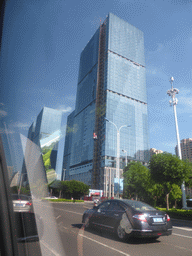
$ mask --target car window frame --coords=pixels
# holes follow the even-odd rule
[[[104,202],[98,206],[98,210],[100,211],[104,211],[108,210],[109,207],[111,203],[110,201],[106,201]],[[108,203],[109,204],[108,207],[104,208],[100,208],[105,204]]]
[[[114,211],[125,212],[125,210],[122,205],[118,202],[116,201],[112,201],[108,208],[109,211]],[[115,208],[117,209],[112,209],[114,208],[110,209],[111,205],[112,206],[116,204],[117,205],[119,209]]]
[[[14,220],[13,204],[12,203],[11,192],[9,183],[8,172],[7,168],[5,155],[1,135],[0,136],[0,206],[1,204],[0,211],[0,223],[1,227],[0,232],[1,246],[0,244],[1,251],[1,255],[8,256],[12,256],[19,255],[18,252],[16,234],[16,228]]]

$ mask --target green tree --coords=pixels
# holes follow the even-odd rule
[[[52,150],[51,149],[47,151],[43,156],[43,161],[45,168],[46,171],[50,169],[51,167],[51,162],[50,157]]]
[[[188,182],[191,176],[191,164],[187,161],[180,160],[178,157],[169,153],[163,153],[161,154],[153,155],[149,163],[149,167],[151,174],[152,179],[158,184],[161,184],[166,194],[166,201],[167,209],[169,209],[169,195],[171,191],[173,188],[173,184],[179,185],[180,187],[183,181],[187,181]]]
[[[182,197],[182,193],[181,189],[178,185],[174,184],[172,185],[172,189],[170,193],[170,201],[173,200],[174,200],[175,206],[176,209],[177,207],[177,201],[181,199]]]
[[[148,195],[148,191],[150,184],[150,174],[149,169],[145,166],[144,166],[139,162],[130,162],[124,169],[124,198],[128,198],[133,197],[137,200],[138,197],[143,199],[147,197]]]
[[[163,186],[160,184],[155,183],[151,178],[151,180],[150,185],[148,189],[148,192],[150,196],[151,200],[153,200],[154,204],[154,207],[158,206],[157,205],[157,203],[161,204],[162,203],[164,194],[165,194]]]
[[[14,194],[18,194],[19,188],[20,190],[20,194],[29,195],[30,195],[30,190],[29,186],[23,187],[22,185],[21,187],[17,186],[13,186],[12,188],[11,186],[11,193]]]
[[[57,182],[57,184],[53,186],[52,185],[49,187],[53,187],[56,188],[59,193],[59,197],[63,197],[62,196],[69,198],[73,197],[74,199],[78,199],[85,194],[88,194],[89,188],[90,187],[82,182],[74,180],[70,180],[72,181],[61,181]]]
[[[82,182],[74,180],[70,180],[72,181],[69,181],[68,188],[70,189],[72,197],[75,199],[79,198],[85,194],[87,194],[89,190],[89,186],[85,184]]]

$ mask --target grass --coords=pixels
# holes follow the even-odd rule
[[[53,202],[84,202],[84,200],[80,200],[74,199],[75,200],[67,199],[62,199],[64,198],[56,199],[44,199],[43,197],[43,200],[45,200]]]

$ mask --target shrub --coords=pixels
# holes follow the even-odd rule
[[[157,207],[158,210],[164,211],[172,218],[187,220],[192,220],[192,210],[177,209],[173,208],[169,210],[166,210],[166,208],[159,208]]]
[[[54,202],[84,202],[84,200],[79,200],[73,199],[75,200],[67,199],[44,199],[43,197],[43,200]]]

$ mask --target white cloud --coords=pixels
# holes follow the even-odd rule
[[[180,97],[178,102],[179,104],[179,102],[187,108],[187,111],[188,109],[191,113],[192,107],[192,96],[188,97]]]
[[[164,148],[164,153],[166,151],[167,152],[171,152],[169,153],[175,154],[175,151],[176,141],[165,141],[161,143],[163,150]]]
[[[28,123],[17,122],[13,124],[13,127],[16,127],[21,129],[28,130],[28,129],[30,125],[29,123]]]
[[[64,113],[68,113],[72,112],[72,107],[67,107],[63,105],[61,105],[56,109],[62,111]]]
[[[0,134],[11,134],[15,133],[15,131],[8,129],[5,130],[4,128],[0,128]]]
[[[0,110],[0,117],[3,117],[7,115],[7,112],[3,110]]]
[[[167,147],[173,149],[171,148],[175,148],[177,141],[176,143],[176,139],[175,141],[167,141],[161,142],[161,144]]]
[[[183,88],[181,88],[178,95],[177,94],[178,103],[179,113],[191,113],[192,111],[192,90],[187,89]],[[180,108],[179,106],[180,104],[181,106]]]
[[[2,109],[0,109],[0,118],[6,116],[7,114],[7,112]],[[4,103],[0,102],[0,107],[2,108],[6,105]]]
[[[65,100],[67,100],[71,102],[75,102],[76,98],[76,95],[69,95],[65,97]]]

